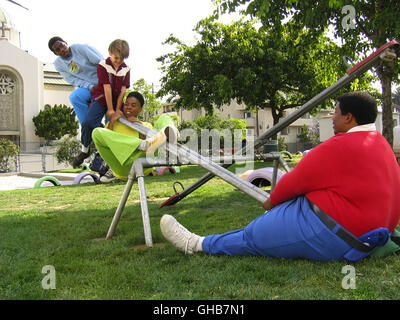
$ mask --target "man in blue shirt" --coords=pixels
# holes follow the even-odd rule
[[[91,91],[96,87],[98,82],[97,73],[97,66],[99,62],[103,60],[102,55],[94,48],[85,44],[74,44],[70,46],[60,37],[54,37],[49,40],[48,47],[56,55],[58,56],[54,63],[56,69],[67,82],[76,87],[76,89],[70,94],[69,98],[77,116],[80,124],[82,124],[88,110],[88,105],[91,100]]]

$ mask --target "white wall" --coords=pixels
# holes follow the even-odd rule
[[[70,102],[69,97],[70,93],[75,89],[72,86],[68,88],[65,86],[53,85],[45,84],[44,87],[44,103],[42,107],[42,108],[47,104],[51,106],[52,108],[55,104],[59,105],[60,104],[64,104],[70,107],[73,107],[71,103]]]
[[[395,153],[400,153],[400,125],[394,128],[394,136],[393,145],[393,149]]]
[[[39,109],[43,106],[43,69],[42,64],[39,60],[12,44],[6,40],[0,40],[0,68],[4,67],[16,73],[22,82],[22,97],[20,103],[20,112],[22,112],[21,126],[20,131],[21,137],[21,141],[37,142],[40,140],[34,133],[34,125],[32,121],[32,117],[37,114]]]

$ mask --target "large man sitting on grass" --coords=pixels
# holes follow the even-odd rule
[[[202,237],[190,232],[169,215],[164,215],[160,222],[161,230],[165,238],[182,251],[189,254],[201,251],[214,255],[260,255],[268,257],[303,258],[321,261],[344,260],[356,261],[370,254],[374,245],[383,245],[400,221],[400,170],[391,147],[382,135],[376,130],[374,122],[377,116],[376,102],[368,93],[354,92],[340,96],[332,119],[335,136],[316,147],[303,158],[294,169],[281,178],[267,201],[263,205],[267,212],[253,221],[245,228],[219,235],[213,235]]]

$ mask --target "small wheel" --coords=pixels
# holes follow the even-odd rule
[[[96,184],[100,184],[101,183],[99,178],[98,175],[95,174],[91,172],[83,172],[76,176],[73,182],[73,184],[80,184],[80,183],[83,178],[87,176],[91,176]]]
[[[158,172],[158,175],[161,176],[165,173],[166,170],[169,170],[171,174],[175,174],[176,172],[175,168],[171,167],[161,167]]]
[[[40,188],[41,184],[46,181],[52,182],[51,183],[55,186],[61,186],[61,184],[58,179],[52,176],[46,176],[41,178],[35,183],[34,188]]]

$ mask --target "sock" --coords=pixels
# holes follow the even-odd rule
[[[195,247],[194,252],[201,252],[203,251],[202,244],[203,241],[205,237],[199,237],[199,238]]]
[[[86,146],[82,145],[82,152],[84,153],[88,153],[89,151],[89,147],[84,147]]]

